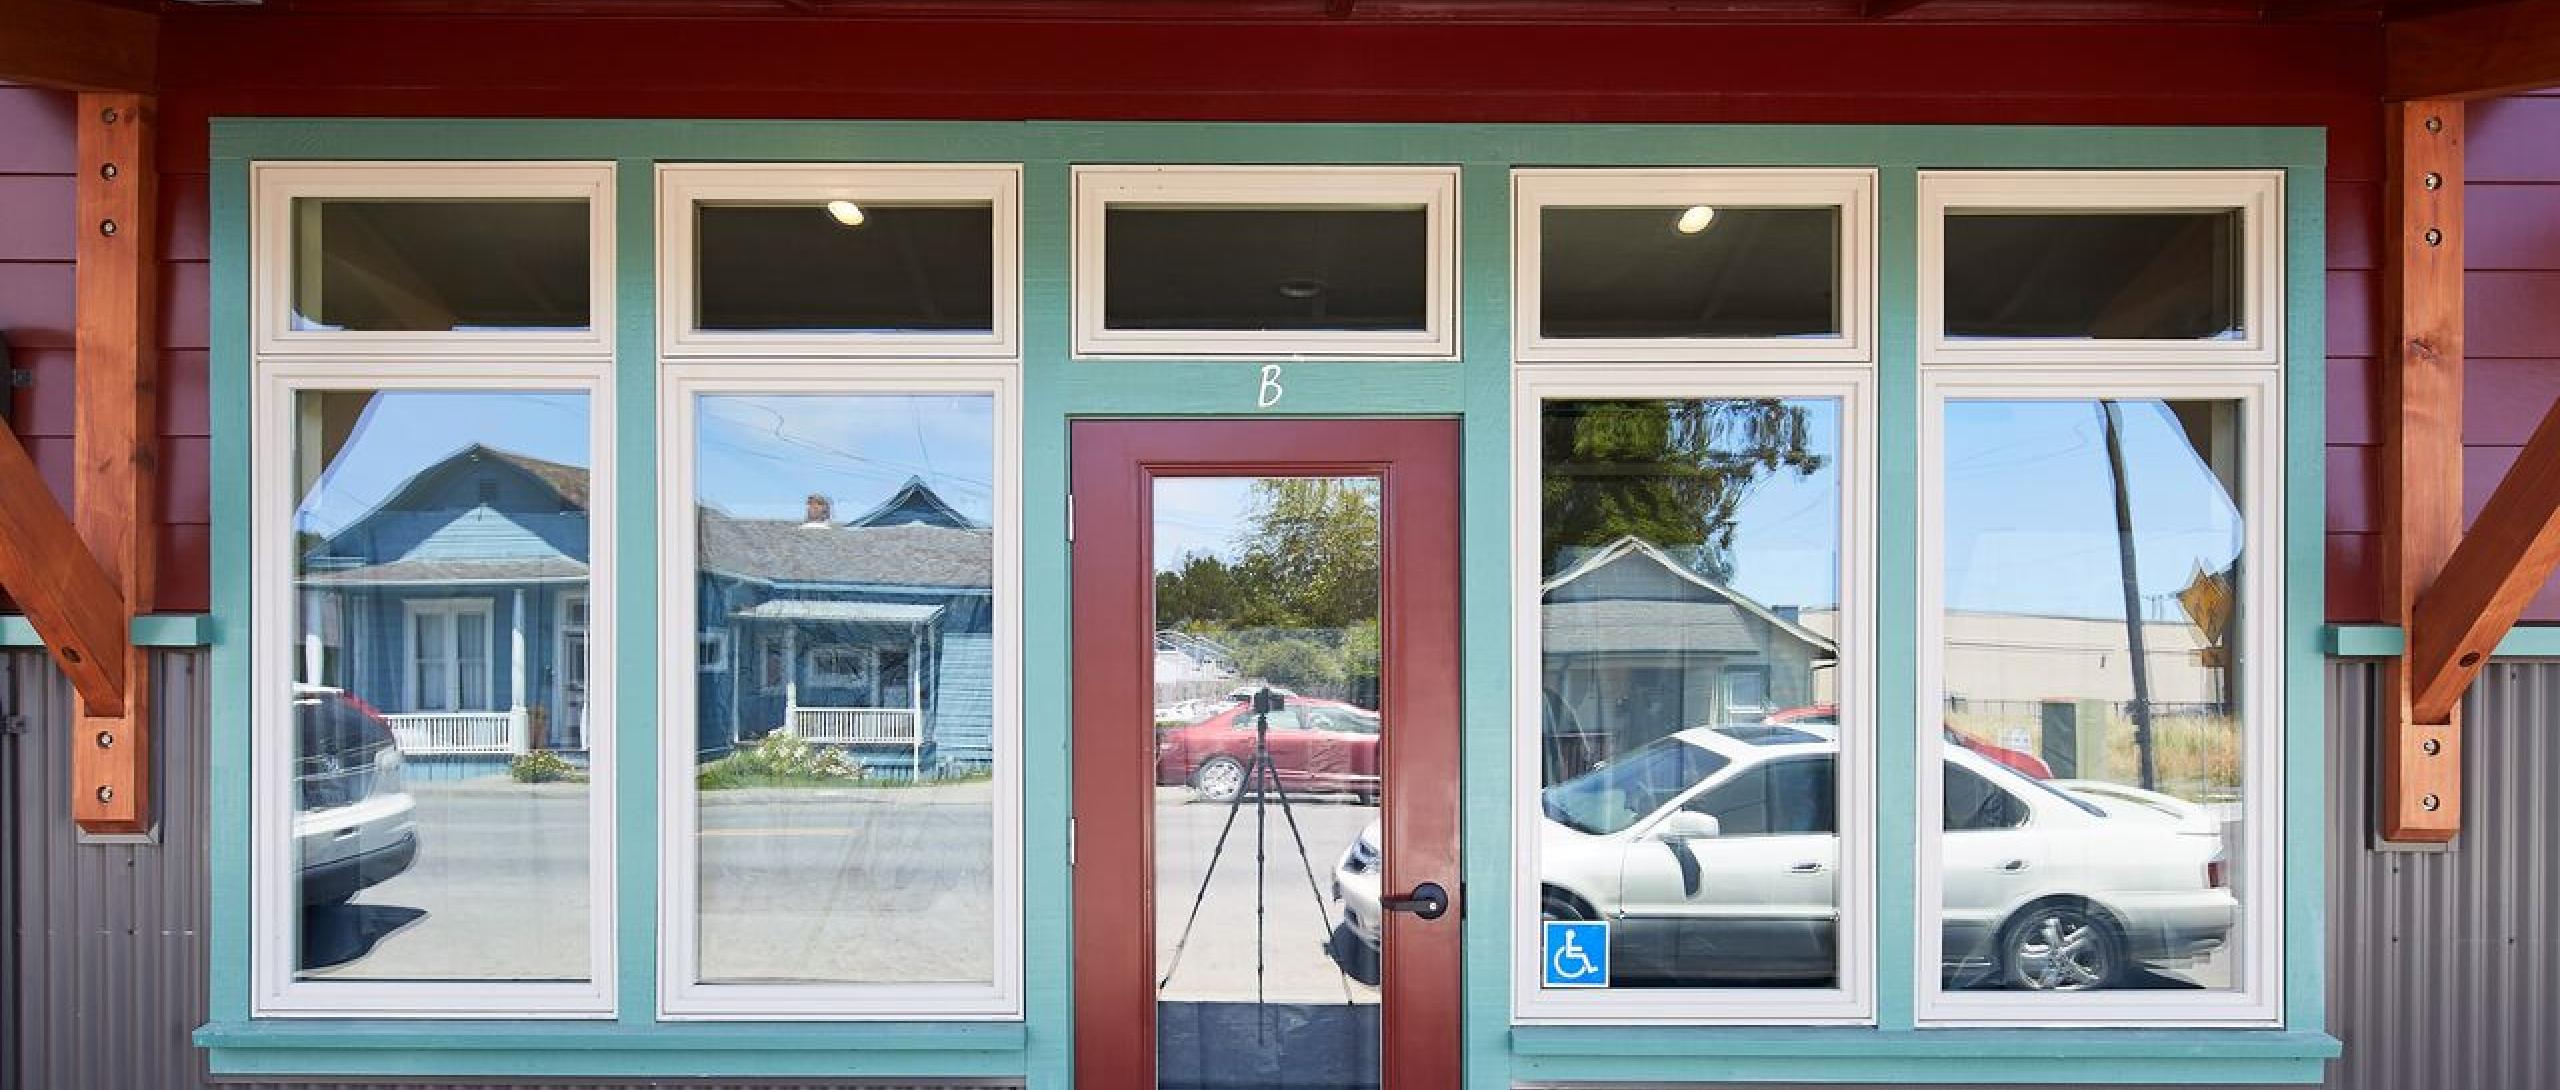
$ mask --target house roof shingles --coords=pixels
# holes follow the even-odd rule
[[[699,561],[706,570],[769,582],[963,588],[992,587],[992,538],[988,531],[913,524],[880,527],[818,526],[783,520],[731,519],[706,512],[699,524]]]
[[[1606,599],[1547,603],[1540,608],[1545,654],[1557,655],[1653,652],[1666,653],[1750,654],[1760,651],[1741,609],[1727,602]]]

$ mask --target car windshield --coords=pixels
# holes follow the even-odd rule
[[[1665,738],[1543,791],[1542,808],[1548,818],[1585,834],[1604,835],[1622,831],[1729,763],[1725,758],[1705,748],[1674,738]]]

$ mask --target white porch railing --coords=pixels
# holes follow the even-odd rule
[[[905,708],[865,708],[801,707],[794,710],[792,732],[810,741],[830,744],[914,746],[920,744],[919,718],[914,710]]]
[[[400,752],[409,756],[479,754],[504,755],[523,752],[528,736],[519,726],[520,713],[510,711],[444,712],[386,714]]]

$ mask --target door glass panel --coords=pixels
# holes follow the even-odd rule
[[[1114,330],[1281,331],[1418,331],[1426,328],[1429,270],[1429,212],[1423,207],[1135,207],[1114,205],[1105,213],[1105,327]]]
[[[1841,404],[1832,398],[1550,401],[1542,409],[1541,785],[1538,862],[1543,917],[1586,926],[1541,929],[1572,940],[1573,970],[1549,973],[1547,987],[1830,987],[1837,978],[1838,898],[1835,763],[1840,743]],[[1584,937],[1606,937],[1606,970],[1582,954]]]
[[[1842,330],[1839,310],[1840,210],[1836,208],[1757,208],[1694,205],[1655,207],[1551,207],[1541,210],[1539,333],[1549,338],[1753,338],[1838,336]]]
[[[1944,228],[1945,330],[1949,338],[2027,338],[2185,340],[2236,340],[2243,337],[2244,215],[2237,209],[2208,211],[2109,212],[1958,212],[1947,215]]]
[[[2108,989],[2228,991],[2241,987],[2240,917],[2251,900],[2241,679],[2247,654],[2240,608],[2251,572],[2244,548],[2241,402],[2225,400],[1954,400],[1944,408],[1944,553],[1940,664],[1945,746],[1941,911],[1946,988],[2041,993]]]
[[[440,332],[444,331],[579,330],[590,326],[590,210],[583,200],[517,199],[356,200],[307,198],[295,201],[294,330]]]
[[[1154,490],[1155,910],[1159,1086],[1167,1088],[1364,1088],[1378,1086],[1381,859],[1379,482],[1369,478],[1162,478]]]

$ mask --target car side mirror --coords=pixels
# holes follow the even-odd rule
[[[1669,814],[1654,828],[1653,835],[1655,839],[1674,843],[1700,839],[1712,839],[1721,835],[1720,821],[1712,815],[1680,808]]]

